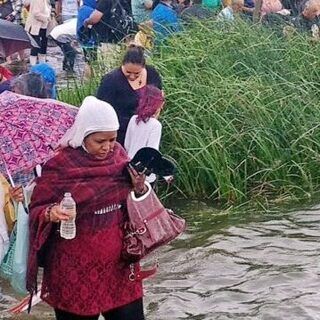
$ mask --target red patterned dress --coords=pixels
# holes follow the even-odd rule
[[[123,235],[121,227],[126,216],[126,198],[130,189],[130,181],[126,172],[126,167],[128,159],[125,152],[121,146],[116,144],[113,152],[104,160],[96,159],[81,148],[76,149],[68,148],[63,149],[59,154],[47,162],[43,169],[42,177],[38,178],[37,185],[34,191],[30,207],[30,248],[28,266],[27,287],[30,292],[34,292],[36,288],[38,266],[42,265],[44,269],[42,285],[42,299],[55,308],[79,315],[95,315],[130,303],[142,297],[142,281],[129,281],[129,266],[123,263],[120,258]],[[58,224],[45,222],[44,212],[48,205],[61,201],[65,192],[70,192],[77,203],[76,236],[73,240],[66,240],[60,237]]]

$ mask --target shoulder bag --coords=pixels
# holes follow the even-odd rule
[[[166,209],[162,204],[149,184],[147,184],[149,189],[146,194],[136,199],[134,192],[132,191],[127,198],[128,222],[125,223],[124,230],[124,244],[122,252],[123,259],[129,263],[133,263],[138,261],[159,247],[164,245],[175,239],[177,237],[185,230],[186,224],[184,219],[174,214],[173,211]]]

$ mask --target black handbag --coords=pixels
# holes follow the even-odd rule
[[[0,19],[6,19],[6,17],[10,15],[13,11],[13,9],[12,4],[10,0],[8,0],[4,2],[2,1],[0,1]]]

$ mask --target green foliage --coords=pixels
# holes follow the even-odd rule
[[[313,42],[305,36],[295,34],[286,39],[260,26],[250,25],[240,21],[234,24],[224,24],[212,21],[207,21],[202,23],[198,22],[181,34],[173,38],[154,55],[151,62],[162,75],[166,94],[167,104],[161,116],[163,127],[162,151],[176,159],[180,170],[177,179],[177,189],[188,198],[210,199],[224,203],[244,203],[253,199],[260,201],[268,199],[293,200],[312,197],[320,188],[320,110],[319,106],[320,90],[320,44]]]
[[[58,91],[58,96],[59,100],[63,101],[75,106],[80,106],[83,99],[87,96],[91,95],[95,95],[95,93],[99,84],[99,83],[96,78],[91,80],[93,81],[80,82],[76,79],[70,80],[69,78],[68,82],[68,86]]]
[[[80,106],[84,98],[89,95],[95,95],[98,87],[100,83],[102,76],[106,74],[109,71],[118,66],[119,66],[120,62],[119,58],[121,57],[120,53],[124,50],[120,47],[115,47],[114,50],[109,52],[104,56],[102,52],[98,51],[98,60],[86,68],[92,71],[87,70],[87,72],[91,72],[90,80],[80,80],[75,78],[73,79],[68,79],[67,86],[60,88],[58,94],[59,100],[63,101],[76,106]]]
[[[166,152],[176,158],[180,168],[179,187],[187,197],[198,198],[211,198],[224,202],[243,202],[253,198],[295,198],[308,197],[320,189],[319,170],[320,133],[319,128],[320,110],[319,105],[320,45],[312,42],[304,36],[298,35],[285,39],[260,26],[252,26],[240,21],[233,25],[225,25],[209,21],[204,24],[197,23],[182,35],[171,40],[167,47],[161,49],[158,55],[152,61],[162,75],[168,102],[162,119],[164,124],[164,148]]]

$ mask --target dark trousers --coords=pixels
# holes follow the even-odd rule
[[[131,303],[116,309],[103,313],[102,312],[103,317],[107,320],[145,320],[143,312],[143,303],[142,298]],[[77,315],[67,312],[61,310],[55,309],[56,320],[98,320],[99,315],[87,316],[81,316]]]
[[[64,55],[63,66],[63,70],[69,71],[73,71],[75,61],[76,53],[77,53],[75,49],[72,47],[70,43],[64,43],[57,41],[56,42],[61,49]]]
[[[83,47],[83,50],[85,62],[87,62],[89,64],[93,62],[97,61],[98,49],[97,47]]]
[[[39,48],[32,47],[31,50],[31,56],[36,56],[39,54],[46,54],[47,52],[47,45],[48,39],[46,35],[47,29],[40,29],[39,34],[39,35],[33,36],[39,47]]]

